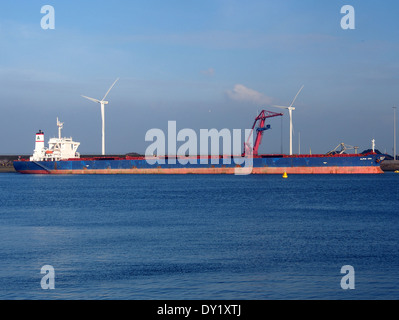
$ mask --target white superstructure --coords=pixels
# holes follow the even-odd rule
[[[58,134],[58,138],[51,138],[48,143],[48,148],[45,147],[44,142],[44,134],[40,129],[36,136],[34,154],[30,157],[30,161],[56,161],[76,158],[80,158],[80,155],[77,150],[80,144],[79,142],[75,142],[70,138],[61,138],[61,131],[64,125],[57,118]]]

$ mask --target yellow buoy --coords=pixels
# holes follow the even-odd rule
[[[396,170],[395,173],[399,173],[399,170]]]
[[[283,177],[284,178],[288,178],[288,176],[286,172],[284,172]]]

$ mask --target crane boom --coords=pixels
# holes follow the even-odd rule
[[[265,123],[266,119],[279,116],[283,116],[283,113],[277,113],[265,110],[262,110],[258,116],[255,119],[250,136],[249,136],[247,141],[244,145],[244,154],[248,148],[249,144],[249,140],[250,140],[257,123],[259,120],[260,124],[259,126],[256,130],[257,133],[252,153],[255,156],[259,155],[258,154],[258,150],[261,143],[264,131],[270,129],[270,125],[265,126]]]

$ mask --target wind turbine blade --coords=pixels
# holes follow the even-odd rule
[[[94,102],[98,103],[102,102],[97,99],[92,98],[82,95],[81,96],[83,97]]]
[[[304,87],[304,85],[303,85],[298,92],[295,97],[290,106],[291,107],[292,107],[297,98],[299,94],[302,90]]]
[[[288,109],[288,107],[280,106],[275,105],[271,106],[274,107],[282,109]]]
[[[111,90],[115,84],[119,79],[118,77],[111,86],[107,92],[102,100],[103,101],[104,101],[106,97]]]

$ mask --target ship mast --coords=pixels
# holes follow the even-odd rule
[[[58,135],[58,138],[61,139],[61,131],[63,127],[63,124],[65,123],[61,123],[58,118],[57,116]]]

